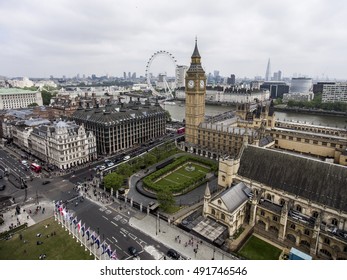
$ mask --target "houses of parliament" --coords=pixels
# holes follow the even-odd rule
[[[181,148],[188,152],[219,160],[218,185],[224,188],[222,192],[212,195],[207,184],[204,198],[203,215],[227,227],[230,246],[232,246],[234,234],[242,228],[267,240],[281,248],[286,249],[294,247],[310,255],[315,259],[347,259],[347,131],[342,129],[304,124],[276,121],[273,103],[239,104],[234,114],[219,122],[206,121],[205,116],[206,77],[202,66],[197,41],[191,59],[191,63],[186,75],[185,87],[186,101],[185,123],[186,127],[186,138]]]

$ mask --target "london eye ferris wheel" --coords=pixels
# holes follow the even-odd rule
[[[177,61],[174,56],[170,53],[164,50],[161,50],[156,52],[151,56],[146,65],[146,79],[148,87],[152,92],[153,96],[173,97],[173,92],[176,86],[176,75]],[[175,73],[175,81],[170,83],[167,79],[166,75],[161,75],[161,84],[160,89],[161,87],[162,91],[158,90],[158,86],[153,86],[152,79],[152,72],[151,68],[153,61],[157,60],[161,57],[165,56],[163,57],[165,57],[167,61],[170,61],[164,66],[168,67],[165,69],[169,70],[169,68],[174,67]]]

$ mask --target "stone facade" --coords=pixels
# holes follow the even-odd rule
[[[252,227],[253,231],[284,248],[294,247],[309,254],[315,258],[322,259],[347,259],[347,195],[345,186],[347,185],[347,168],[342,166],[279,151],[249,145],[243,149],[238,159],[220,161],[219,184],[230,190],[241,182],[251,189],[251,194],[237,210],[225,211],[218,204],[218,197],[212,198],[205,195],[204,212],[218,221],[228,226],[230,235],[236,230],[235,223],[230,223],[231,217],[238,219],[238,226],[243,223]],[[221,213],[230,220],[227,224],[221,217]],[[235,216],[235,212],[240,214]]]

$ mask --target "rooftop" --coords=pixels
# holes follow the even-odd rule
[[[241,156],[238,174],[242,176],[274,188],[293,194],[313,202],[321,204],[339,210],[347,212],[347,167],[339,165],[311,159],[306,157],[275,150],[262,148],[250,145],[247,145],[243,151]]]
[[[13,88],[0,88],[0,95],[13,94],[23,94],[36,93],[39,91],[25,90],[27,89]]]

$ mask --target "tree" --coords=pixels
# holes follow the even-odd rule
[[[115,191],[122,187],[124,182],[124,176],[120,174],[113,172],[105,176],[103,181],[106,189],[111,189],[111,187]]]
[[[174,197],[172,193],[169,189],[170,188],[162,188],[161,190],[157,192],[157,199],[160,205],[160,207],[163,211],[167,211],[176,204],[175,203]]]
[[[43,103],[43,105],[49,105],[50,103],[51,98],[56,95],[44,89],[41,92]]]

